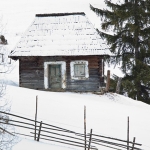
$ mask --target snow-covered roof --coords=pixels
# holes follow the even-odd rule
[[[108,47],[104,41],[98,34],[91,23],[89,21],[85,14],[86,13],[80,12],[76,13],[68,13],[46,14],[37,14],[32,24],[21,38],[19,42],[13,51],[10,55],[10,57],[13,56],[62,56],[89,55],[109,55],[111,54]]]

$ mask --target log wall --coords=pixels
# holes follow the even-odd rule
[[[45,56],[47,57],[20,57],[19,60],[19,66],[20,86],[23,87],[34,89],[37,89],[44,90],[44,62],[61,61],[65,61],[66,63],[66,91],[79,91],[83,92],[92,91],[99,91],[100,86],[103,84],[104,80],[102,76],[103,72],[103,68],[102,70],[103,65],[102,61],[103,57],[101,56],[65,56],[59,57],[57,56],[51,57]],[[71,79],[70,70],[70,62],[76,60],[83,60],[88,61],[89,65],[89,78],[85,80],[75,80]]]

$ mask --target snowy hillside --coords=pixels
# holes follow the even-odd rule
[[[67,92],[63,93],[55,92],[47,92],[27,89],[9,85],[7,88],[7,96],[11,101],[11,113],[12,113],[28,117],[34,119],[35,115],[35,111],[36,95],[38,95],[38,120],[58,126],[71,130],[82,133],[84,133],[84,125],[83,121],[84,115],[84,105],[87,109],[87,132],[89,133],[92,128],[93,132],[97,134],[118,138],[126,140],[127,134],[127,117],[130,116],[130,140],[132,141],[134,136],[136,138],[136,142],[141,143],[144,150],[150,150],[150,141],[149,143],[150,135],[150,116],[149,118],[150,110],[150,106],[144,103],[137,101],[131,99],[120,95],[114,94],[96,95],[88,93],[71,93]],[[29,149],[28,144],[31,143],[31,145],[36,146],[36,142],[32,140],[22,140],[21,142],[14,146],[13,150],[18,150],[21,145],[25,149]],[[39,146],[39,150],[46,149],[48,145],[41,144],[44,146]],[[53,146],[60,144],[51,142],[49,143]],[[69,147],[64,144],[65,149]],[[15,129],[20,131],[21,133],[22,129]],[[56,150],[61,148],[56,146]],[[70,149],[77,148],[75,147],[71,147]],[[106,147],[101,147],[104,149]],[[41,142],[44,143],[44,140]],[[40,143],[37,144],[40,145]]]

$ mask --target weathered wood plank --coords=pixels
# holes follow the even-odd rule
[[[99,86],[101,82],[102,83],[104,79],[102,77],[102,70],[103,72],[102,65],[103,65],[101,59],[104,57],[96,56],[61,56],[53,57],[47,56],[45,57],[21,57],[20,60],[19,74],[20,78],[19,80],[20,82],[20,86],[36,89],[43,89],[44,91],[44,62],[57,61],[65,61],[66,63],[66,83],[67,89],[65,90],[72,91],[95,91],[99,90]],[[84,60],[89,62],[89,78],[85,80],[72,80],[70,74],[70,62],[76,60]]]

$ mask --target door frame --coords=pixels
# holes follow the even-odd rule
[[[54,62],[44,62],[44,85],[45,89],[50,89],[49,84],[49,65],[58,65],[56,64],[61,65],[61,77],[62,81],[61,79],[61,85],[62,89],[65,89],[66,87],[66,62],[64,61],[58,61]]]

